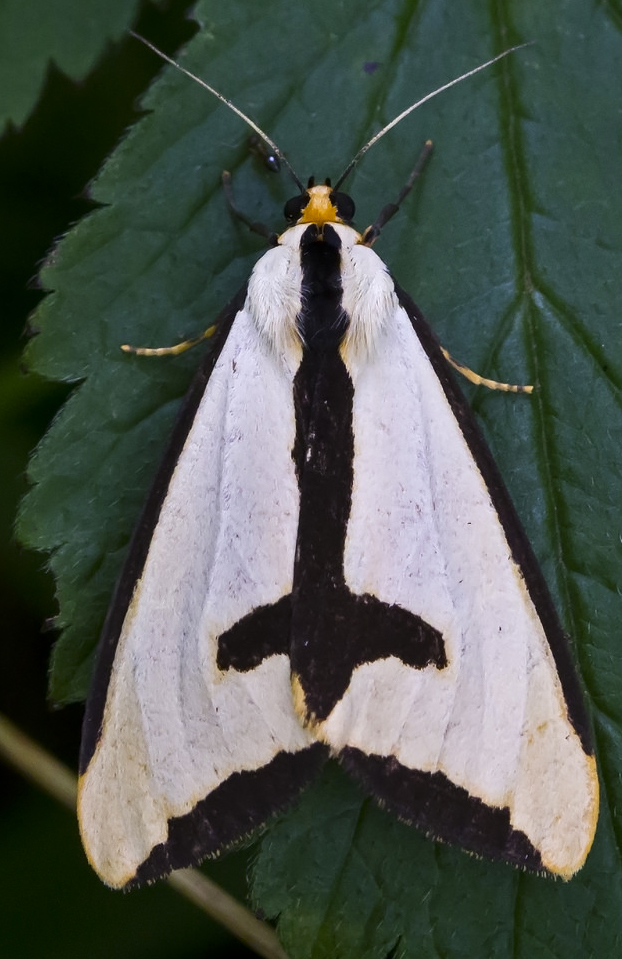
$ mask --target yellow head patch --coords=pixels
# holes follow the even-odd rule
[[[338,222],[344,222],[338,215],[336,204],[331,199],[333,191],[331,187],[327,185],[310,186],[306,191],[309,199],[297,223],[299,224],[312,223],[317,224],[319,227],[325,223]]]

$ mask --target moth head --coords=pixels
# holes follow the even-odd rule
[[[130,31],[131,35],[142,42],[160,57],[203,87],[242,119],[253,131],[249,144],[251,148],[257,150],[271,169],[278,169],[281,163],[285,164],[301,193],[285,204],[285,216],[289,224],[313,223],[320,227],[325,223],[339,223],[350,224],[354,215],[354,203],[347,194],[339,192],[339,188],[350,174],[358,162],[374,144],[417,108],[427,101],[465,79],[485,69],[510,53],[530,44],[523,44],[510,48],[431,92],[405,109],[373,136],[355,155],[339,178],[333,190],[328,178],[323,186],[315,187],[313,177],[309,181],[306,190],[285,156],[275,143],[255,122],[228,99],[203,80],[172,59],[140,35]]]
[[[286,220],[291,224],[302,224],[311,223],[321,226],[325,223],[343,223],[348,224],[352,221],[355,210],[354,202],[347,194],[333,190],[329,179],[322,185],[315,185],[314,178],[310,178],[307,188],[300,194],[287,201],[284,210]]]

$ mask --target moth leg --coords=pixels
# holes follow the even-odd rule
[[[433,148],[432,140],[427,140],[420,154],[416,164],[408,179],[406,184],[401,191],[395,203],[387,204],[381,211],[375,222],[364,231],[362,238],[362,244],[371,247],[388,221],[397,213],[403,201],[412,189],[415,182],[422,172]]]
[[[217,328],[215,324],[205,330],[202,334],[169,347],[151,348],[134,347],[127,344],[121,345],[121,349],[125,352],[143,356],[176,356],[188,350],[209,338],[214,334]]]
[[[275,151],[268,146],[255,132],[248,138],[247,143],[249,151],[254,154],[262,160],[265,167],[272,172],[280,173],[280,161],[278,156]]]
[[[237,206],[234,199],[231,174],[227,171],[224,171],[221,178],[226,200],[233,215],[246,225],[252,231],[266,238],[271,246],[277,245],[278,241],[278,235],[272,231],[264,224],[252,220],[243,213]]]
[[[450,355],[448,351],[441,347],[443,355],[450,365],[459,372],[467,379],[474,384],[484,386],[492,390],[529,394],[533,392],[533,385],[519,385],[504,383],[482,377],[471,369],[459,363]]]

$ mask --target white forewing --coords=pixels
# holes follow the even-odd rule
[[[593,757],[587,757],[569,719],[555,664],[542,627],[488,491],[440,383],[404,309],[400,306],[383,262],[368,248],[352,245],[351,230],[338,226],[345,258],[343,304],[352,324],[342,352],[353,382],[354,481],[344,560],[345,582],[355,594],[367,593],[416,613],[442,633],[449,666],[411,669],[394,656],[357,666],[344,696],[315,732],[336,751],[351,745],[367,754],[394,757],[407,768],[441,773],[492,807],[509,807],[512,827],[523,831],[541,854],[547,868],[570,873],[581,864],[592,837],[596,804],[596,777]],[[369,287],[374,290],[376,315],[368,319]],[[359,335],[358,326],[371,331]]]
[[[157,844],[167,841],[167,820],[185,814],[234,772],[258,769],[283,749],[294,753],[312,742],[295,717],[291,699],[288,657],[274,654],[246,673],[216,668],[217,637],[256,607],[273,603],[291,591],[300,498],[291,453],[296,431],[291,382],[300,356],[300,344],[271,340],[260,327],[276,308],[294,324],[300,305],[300,280],[292,295],[291,269],[281,269],[292,251],[277,248],[263,257],[251,278],[245,308],[239,312],[212,373],[169,486],[154,533],[143,574],[138,580],[118,643],[98,745],[80,784],[80,808],[83,837],[90,860],[111,885],[124,885]],[[271,270],[273,283],[263,282]]]

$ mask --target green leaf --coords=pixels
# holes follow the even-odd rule
[[[19,126],[23,124],[37,101],[52,62],[73,81],[81,81],[92,70],[103,53],[107,44],[118,39],[132,26],[140,5],[139,0],[50,0],[0,0],[0,132],[8,120]]]
[[[593,713],[603,790],[598,836],[586,867],[569,884],[530,876],[435,845],[374,807],[343,775],[331,769],[265,840],[254,871],[255,897],[266,914],[279,917],[279,930],[293,959],[300,957],[399,957],[571,957],[615,955],[621,935],[622,896],[619,843],[621,683],[618,661],[622,447],[620,307],[622,300],[622,196],[619,186],[619,91],[612,81],[622,57],[619,9],[570,0],[555,5],[532,0],[413,4],[404,0],[317,0],[313,5],[242,1],[222,9],[200,2],[195,15],[204,23],[183,61],[253,116],[285,151],[300,177],[335,178],[366,139],[411,102],[515,42],[536,42],[421,108],[370,151],[346,186],[358,204],[358,224],[364,227],[403,186],[426,137],[434,139],[435,153],[422,181],[375,246],[401,284],[413,295],[454,357],[485,375],[538,386],[532,397],[468,390],[573,640]],[[123,356],[119,344],[166,345],[205,329],[240,286],[260,252],[260,242],[229,216],[219,183],[222,168],[232,171],[239,205],[252,217],[279,227],[279,206],[295,189],[249,157],[243,124],[195,84],[167,67],[144,101],[149,111],[112,157],[92,190],[102,206],[63,240],[43,272],[43,284],[54,291],[40,308],[27,360],[46,376],[80,384],[32,460],[34,484],[21,516],[22,536],[36,548],[51,550],[65,632],[54,657],[51,694],[61,702],[79,698],[86,690],[96,638],[130,533],[198,355],[152,360]]]
[[[254,869],[253,899],[267,917],[279,917],[278,932],[287,953],[295,959],[346,959],[384,959],[393,948],[396,959],[455,959],[465,957],[492,959],[584,957],[593,954],[615,955],[620,929],[616,916],[620,902],[617,860],[611,851],[594,850],[585,868],[569,883],[523,874],[503,864],[479,860],[456,849],[435,844],[374,805],[335,765],[304,795],[296,810],[282,820],[263,840]]]

